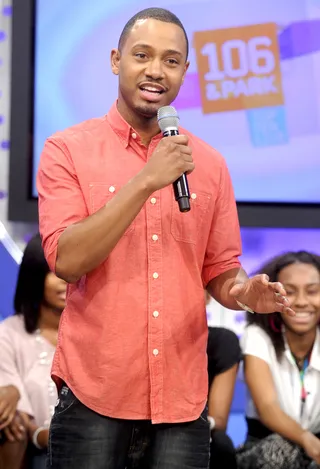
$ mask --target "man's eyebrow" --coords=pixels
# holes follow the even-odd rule
[[[163,52],[163,55],[173,54],[174,55],[178,55],[181,57],[183,57],[183,55],[180,51],[173,49],[168,49]],[[131,48],[134,49],[138,48],[140,47],[146,49],[153,49],[153,47],[147,44],[143,43],[137,43]]]

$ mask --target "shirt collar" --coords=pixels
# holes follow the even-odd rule
[[[129,143],[129,139],[131,134],[133,130],[130,125],[126,122],[120,114],[117,108],[117,101],[112,106],[107,115],[107,119],[114,132],[116,133],[125,147],[127,147]]]
[[[319,326],[317,329],[316,337],[314,345],[311,356],[310,365],[312,367],[316,369],[316,370],[320,372],[320,335]]]
[[[315,369],[320,372],[320,332],[318,327],[317,329],[316,336],[314,344],[311,355],[310,363],[310,367]],[[283,330],[283,336],[285,347],[285,354],[288,360],[294,365],[296,364],[292,355]]]
[[[127,148],[129,144],[130,139],[133,138],[132,135],[138,136],[137,132],[129,125],[121,115],[118,110],[117,105],[117,100],[112,106],[109,111],[107,115],[107,120],[113,130],[118,136],[125,148]],[[160,133],[154,137],[153,140],[160,140],[162,137],[161,133]]]

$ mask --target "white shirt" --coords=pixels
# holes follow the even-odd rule
[[[258,325],[249,325],[245,330],[241,340],[241,346],[243,354],[255,356],[265,361],[269,366],[272,374],[280,405],[284,412],[300,424],[303,428],[315,433],[320,433],[320,334],[318,329],[309,365],[305,372],[304,383],[307,396],[302,415],[300,415],[301,411],[301,384],[299,371],[285,339],[285,349],[280,362],[277,359],[274,347],[268,335]],[[251,397],[248,392],[246,406],[246,416],[250,418],[260,419]]]
[[[17,409],[34,417],[36,424],[40,426],[49,426],[56,402],[57,398],[57,393],[55,385],[51,379],[50,374],[55,347],[44,338],[41,335],[39,331],[30,334],[25,331],[23,316],[15,315],[6,319],[0,323],[0,386],[15,385],[19,390],[20,394],[20,398]]]

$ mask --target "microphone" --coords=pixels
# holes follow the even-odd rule
[[[179,129],[178,131],[179,122],[179,118],[178,114],[176,110],[173,106],[162,106],[158,111],[157,117],[159,126],[161,130],[164,137],[179,135]],[[173,184],[175,199],[178,203],[180,212],[186,212],[190,211],[190,195],[187,178],[185,173],[177,179]]]

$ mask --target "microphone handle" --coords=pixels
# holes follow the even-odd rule
[[[190,203],[190,195],[188,183],[187,179],[187,175],[184,173],[173,183],[173,187],[174,191],[175,199],[178,203],[180,212],[187,212],[191,210]],[[165,137],[179,135],[178,129],[170,129],[163,132],[163,136]]]

